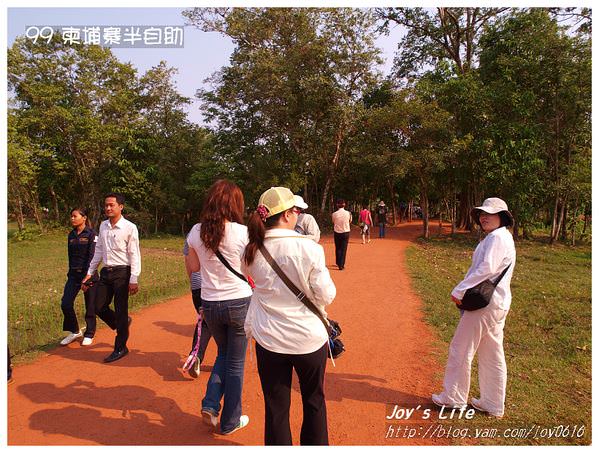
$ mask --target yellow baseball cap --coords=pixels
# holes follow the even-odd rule
[[[259,199],[259,205],[263,205],[267,208],[268,212],[267,218],[284,211],[294,207],[296,203],[294,195],[288,188],[282,187],[272,187],[264,192]]]

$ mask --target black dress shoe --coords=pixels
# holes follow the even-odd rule
[[[120,359],[129,353],[127,346],[123,348],[118,350],[114,350],[111,354],[104,359],[104,362],[107,363],[113,362]]]

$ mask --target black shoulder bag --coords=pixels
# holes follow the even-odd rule
[[[460,305],[456,304],[457,308],[469,311],[477,310],[486,307],[490,302],[496,287],[504,276],[511,265],[511,262],[503,271],[494,283],[489,279],[488,279],[471,288],[466,291]]]
[[[326,319],[314,304],[286,275],[264,246],[263,244],[260,248],[261,253],[272,268],[291,291],[303,304],[319,318],[326,328],[329,338],[329,347],[332,359],[338,358],[345,350],[344,344],[339,337],[342,331],[338,322],[331,319]]]
[[[255,287],[254,282],[249,278],[238,272],[232,267],[219,250],[218,250],[214,253],[217,257],[226,268],[239,278],[249,284],[252,289]]]

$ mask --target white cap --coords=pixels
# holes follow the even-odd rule
[[[295,202],[295,206],[301,209],[307,209],[308,207],[307,202],[306,204],[304,200],[301,196],[297,195],[294,195]]]

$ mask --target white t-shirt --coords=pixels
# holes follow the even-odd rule
[[[350,228],[351,218],[352,218],[351,213],[343,208],[340,208],[332,214],[332,219],[334,226],[334,232],[339,233],[343,233],[350,232]]]
[[[275,272],[259,250],[253,262],[250,266],[241,267],[253,278],[256,285],[245,321],[245,329],[247,337],[254,337],[261,346],[270,351],[285,354],[306,354],[316,351],[326,343],[328,335],[323,322],[297,298]],[[336,288],[325,265],[324,249],[314,241],[291,230],[281,229],[266,230],[265,239],[265,247],[288,277],[299,289],[303,291],[322,313],[326,317],[324,307],[332,302],[336,294]]]
[[[242,280],[228,269],[211,250],[207,249],[200,237],[201,224],[195,224],[187,236],[187,241],[190,247],[194,249],[199,259],[202,284],[202,299],[209,301],[221,301],[248,297],[252,295],[252,291],[248,283]],[[231,266],[240,273],[241,261],[245,248],[249,240],[246,226],[233,222],[226,222],[224,234],[219,247],[221,253]]]

